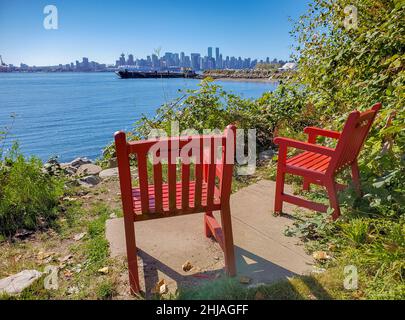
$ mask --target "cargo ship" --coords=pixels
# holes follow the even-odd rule
[[[125,79],[133,78],[137,79],[156,78],[197,78],[198,74],[191,70],[184,71],[180,72],[166,71],[138,71],[130,70],[124,69],[126,70],[122,70],[116,71],[116,73],[120,78]]]

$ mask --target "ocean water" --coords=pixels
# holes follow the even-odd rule
[[[134,122],[143,114],[152,116],[160,105],[182,95],[180,90],[197,88],[199,80],[187,79],[120,79],[113,73],[0,73],[0,131],[6,126],[12,125],[6,144],[8,148],[11,141],[18,141],[22,152],[26,155],[35,155],[45,161],[52,156],[58,156],[60,161],[69,161],[80,155],[94,160],[101,155],[103,147],[112,141],[113,133],[118,130],[130,130]],[[275,90],[276,84],[272,83],[226,81],[218,81],[226,91],[241,95],[246,98],[257,98],[267,91]],[[13,123],[10,114],[16,115]]]

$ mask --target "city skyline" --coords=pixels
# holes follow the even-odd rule
[[[258,63],[277,64],[284,64],[286,60],[268,57],[260,60],[256,58],[226,55],[225,57],[221,52],[219,47],[208,47],[205,55],[197,52],[192,52],[188,55],[184,52],[164,52],[162,55],[159,51],[143,57],[135,57],[131,52],[126,55],[123,52],[114,63],[103,63],[92,61],[87,57],[82,57],[82,61],[77,60],[67,63],[62,63],[54,65],[39,66],[26,64],[22,62],[18,65],[9,64],[15,71],[22,70],[29,70],[33,71],[38,70],[48,69],[64,71],[106,71],[109,69],[124,67],[131,67],[143,70],[174,70],[182,68],[189,68],[195,71],[215,69],[253,69]],[[215,48],[215,55],[212,53]]]
[[[136,59],[152,54],[155,48],[161,47],[168,52],[206,53],[207,46],[214,44],[226,54],[263,59],[269,56],[285,60],[289,58],[294,40],[288,35],[292,27],[289,18],[296,20],[306,9],[308,1],[287,0],[282,3],[269,0],[256,0],[250,3],[238,0],[217,2],[208,0],[202,5],[197,2],[181,0],[171,1],[156,0],[152,2],[119,0],[114,2],[101,2],[96,5],[91,1],[69,0],[71,1],[56,0],[52,2],[58,13],[58,28],[54,30],[46,30],[43,25],[45,15],[44,9],[48,2],[40,0],[25,1],[21,0],[0,0],[0,53],[7,64],[17,65],[22,62],[29,65],[43,66],[69,63],[80,57],[89,57],[101,63],[112,64],[120,53],[133,53]],[[216,58],[215,46],[211,55]]]

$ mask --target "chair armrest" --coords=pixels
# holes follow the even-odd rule
[[[304,130],[304,132],[310,135],[314,136],[315,140],[317,136],[322,136],[337,139],[339,139],[341,135],[340,132],[330,130],[314,127],[306,127]]]
[[[280,145],[281,148],[283,146],[288,147],[292,147],[301,150],[308,151],[325,155],[330,156],[334,155],[335,149],[318,145],[306,142],[298,141],[293,139],[281,137],[278,137],[274,139],[274,143]]]

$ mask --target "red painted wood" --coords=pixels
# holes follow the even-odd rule
[[[114,136],[118,163],[118,168],[120,179],[120,184],[122,204],[124,216],[124,223],[126,242],[126,246],[128,262],[129,277],[131,292],[133,294],[138,293],[140,289],[138,271],[137,254],[135,238],[135,232],[133,223],[134,219],[134,209],[132,199],[132,186],[128,148],[125,133],[123,132],[116,132]]]
[[[326,206],[290,195],[284,194],[284,182],[286,173],[290,174],[299,175],[304,178],[303,189],[309,191],[309,187],[311,183],[318,184],[326,187],[330,201],[330,207],[334,210],[332,215],[333,219],[337,219],[340,214],[340,210],[337,196],[337,192],[346,186],[338,184],[334,180],[336,174],[347,167],[351,167],[353,183],[358,194],[361,194],[359,173],[357,163],[357,158],[375,118],[377,113],[381,107],[381,103],[377,103],[369,110],[362,113],[354,111],[350,114],[341,134],[335,131],[311,127],[304,128],[304,132],[308,134],[308,142],[302,142],[287,138],[277,137],[273,141],[280,146],[279,150],[275,201],[274,212],[281,213],[284,201],[288,202],[317,211],[326,212]],[[315,143],[318,136],[323,136],[339,140],[335,149],[321,146]],[[293,148],[305,151],[287,159],[287,152],[288,148]]]
[[[153,165],[154,183],[154,189],[153,187],[154,195],[154,199],[153,197],[154,203],[154,211],[158,213],[163,211],[163,203],[162,182],[162,178],[163,180],[162,173],[162,165],[160,162]],[[151,194],[153,193],[148,193]],[[151,200],[150,198],[149,201]]]
[[[117,133],[115,137],[124,217],[127,247],[128,265],[130,277],[131,292],[136,294],[140,291],[136,252],[134,222],[181,215],[205,212],[204,224],[206,229],[206,234],[211,233],[224,251],[226,270],[230,276],[234,276],[236,272],[230,208],[230,198],[233,167],[233,160],[235,156],[235,126],[228,126],[223,135],[207,136],[178,137],[163,139],[154,139],[143,141],[127,142],[123,132]],[[168,159],[168,176],[167,183],[163,183],[162,163],[153,162],[153,184],[149,184],[148,176],[147,157],[149,152],[153,154],[151,147],[161,146],[160,150],[152,157],[163,157]],[[132,188],[129,161],[129,154],[135,154],[137,159],[139,180],[139,188]],[[194,168],[194,181],[190,176],[191,167],[190,163],[191,153],[185,146],[195,141],[199,141],[198,147],[199,151]],[[215,141],[223,148],[222,159],[217,165],[215,162]],[[181,181],[177,181],[177,158],[181,159]],[[212,215],[213,211],[221,211],[221,227]],[[226,161],[226,147],[232,161]],[[219,189],[215,184],[217,177],[219,181]],[[180,152],[184,146],[185,153]]]

